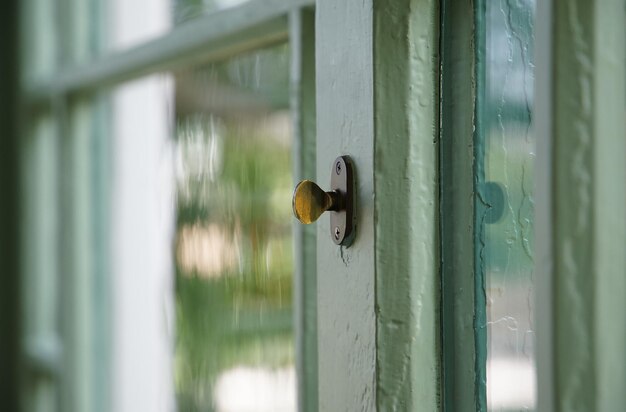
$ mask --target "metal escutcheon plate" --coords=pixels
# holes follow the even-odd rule
[[[339,211],[330,211],[330,227],[331,237],[337,245],[348,246],[353,242],[355,235],[355,195],[354,168],[351,159],[347,156],[340,156],[334,161],[331,173],[331,183],[330,188],[340,194],[340,198],[343,204]]]

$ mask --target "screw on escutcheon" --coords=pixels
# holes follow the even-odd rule
[[[336,174],[339,175],[340,175],[342,170],[342,166],[340,161],[337,161],[335,166]]]
[[[334,236],[336,240],[339,240],[341,233],[339,227],[335,227],[334,232]]]

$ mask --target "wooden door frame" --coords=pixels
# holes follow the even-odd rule
[[[487,407],[481,393],[480,363],[485,360],[474,330],[477,302],[475,258],[471,252],[475,241],[471,199],[475,185],[466,172],[473,172],[475,93],[481,74],[476,68],[482,46],[472,24],[458,24],[481,10],[456,0],[441,1],[441,21],[438,1],[366,1],[358,5],[319,0],[317,4],[317,77],[318,142],[317,177],[322,185],[329,177],[330,163],[337,155],[348,154],[356,160],[359,197],[358,239],[351,248],[337,248],[328,238],[327,223],[318,225],[319,391],[321,410],[390,410],[398,408],[473,410]],[[579,404],[588,409],[615,410],[624,404],[626,322],[624,304],[626,293],[626,262],[625,185],[626,164],[623,126],[625,68],[624,0],[607,2],[554,0],[538,4],[536,110],[539,151],[537,162],[537,265],[538,351],[539,407],[548,410],[568,410]],[[582,215],[588,222],[583,236],[575,234]],[[439,57],[443,63],[441,95],[439,88]],[[439,103],[442,111],[440,135],[439,130]]]
[[[438,1],[391,1],[337,2],[333,0],[319,0],[316,7],[317,145],[317,179],[322,185],[330,179],[331,164],[337,155],[350,155],[355,162],[358,198],[358,215],[356,239],[351,247],[339,247],[330,240],[327,220],[321,219],[317,232],[319,371],[319,410],[435,410],[439,409],[440,363],[439,347],[438,142],[439,16]]]

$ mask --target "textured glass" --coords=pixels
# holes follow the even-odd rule
[[[152,76],[118,87],[112,95],[113,117],[113,254],[113,409],[120,411],[292,411],[296,409],[296,386],[292,324],[292,284],[293,268],[291,219],[291,115],[289,109],[289,58],[286,44],[232,58],[223,62],[194,67],[174,73]]]
[[[480,189],[480,199],[484,207],[481,223],[484,244],[479,245],[478,253],[485,277],[487,320],[487,402],[490,410],[533,410],[536,404],[534,301],[534,228],[533,176],[535,152],[535,140],[532,125],[533,88],[534,0],[486,0],[485,82],[484,99],[482,148],[484,156],[484,177]]]

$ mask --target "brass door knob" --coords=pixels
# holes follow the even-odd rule
[[[301,223],[308,224],[315,222],[324,212],[331,210],[336,210],[340,209],[340,194],[334,191],[326,192],[313,182],[309,180],[302,180],[296,187],[294,191],[292,203],[293,212],[295,216]]]
[[[308,224],[315,222],[325,211],[331,211],[331,237],[336,244],[348,246],[354,237],[354,177],[352,164],[348,156],[340,156],[334,161],[331,178],[331,190],[327,192],[322,189],[315,183],[309,180],[303,180],[295,187],[292,202],[292,207],[294,215],[301,223]]]

